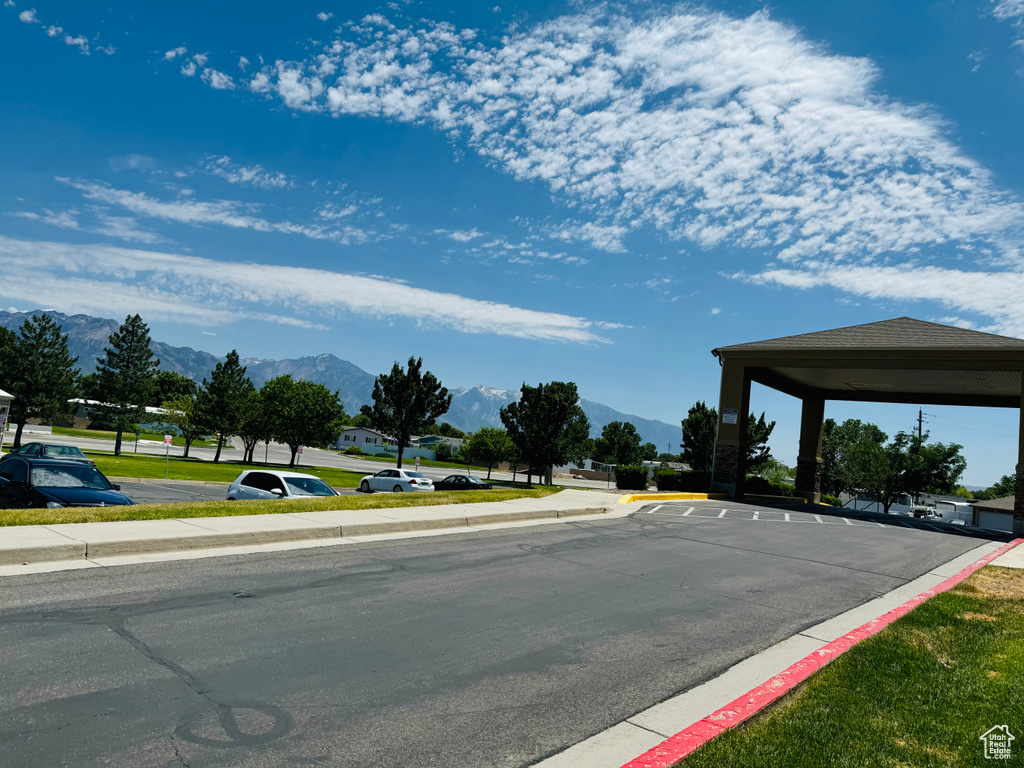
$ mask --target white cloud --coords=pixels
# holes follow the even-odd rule
[[[192,58],[197,65],[201,67],[205,66],[208,61],[208,54],[194,54]]]
[[[339,227],[299,224],[289,221],[273,221],[252,214],[250,205],[232,200],[200,201],[188,199],[160,200],[144,193],[120,189],[99,182],[76,180],[58,177],[57,181],[80,191],[85,198],[102,204],[118,206],[137,215],[194,226],[214,224],[233,228],[301,235],[312,239],[332,241],[341,244],[364,243],[380,237],[377,233],[352,226]],[[275,178],[268,174],[267,179]]]
[[[87,55],[90,55],[90,47],[87,38],[81,35],[75,36],[65,34],[62,41],[67,45],[77,47],[82,54]]]
[[[468,231],[453,231],[445,233],[449,238],[458,242],[469,242],[477,238],[481,237],[483,233],[480,232],[475,228]]]
[[[187,54],[187,48],[183,46],[179,46],[179,47],[166,51],[163,60],[167,61],[171,61],[180,56],[183,56]]]
[[[334,14],[321,11],[317,14],[317,18],[321,21],[325,22],[333,18]]]
[[[8,7],[12,8],[16,6],[14,0],[5,0],[4,4],[3,2],[4,7]]]
[[[295,188],[295,182],[283,173],[266,171],[261,165],[245,166],[233,162],[229,156],[211,157],[205,159],[201,165],[204,170],[233,184],[248,185],[254,186],[264,189],[272,189]]]
[[[1024,232],[1024,204],[996,184],[992,174],[953,144],[948,124],[929,108],[897,102],[878,90],[879,70],[870,60],[833,54],[762,11],[742,19],[709,10],[677,7],[633,17],[598,10],[512,31],[495,46],[480,45],[448,23],[429,23],[402,29],[380,15],[366,16],[305,61],[277,62],[254,77],[249,87],[294,108],[426,124],[457,137],[515,178],[544,182],[558,199],[582,211],[579,220],[554,229],[552,238],[584,241],[609,252],[623,252],[629,232],[654,229],[668,239],[748,253],[763,262],[776,259],[795,268],[803,263],[871,266],[880,261],[959,259],[968,247],[988,261],[1016,264],[1015,250]],[[992,7],[999,18],[1019,20],[1024,0],[1003,0]]]
[[[182,65],[181,70],[182,75],[186,77],[191,77],[195,75],[197,70],[197,67],[194,61],[189,61]]]
[[[152,170],[156,164],[154,157],[134,153],[109,159],[109,165],[112,171],[121,172],[127,170],[140,170],[147,171]]]
[[[201,79],[211,87],[220,90],[232,90],[236,87],[233,78],[223,73],[211,68],[207,68],[202,71]]]
[[[1024,17],[1024,0],[997,0],[992,12],[995,17],[1000,20],[1004,20],[1019,19]]]
[[[37,11],[34,9],[33,9],[20,12],[18,17],[21,22],[29,24],[40,23],[39,19],[37,17]]]
[[[242,72],[246,72],[251,62],[244,56],[240,56],[238,63],[238,67]]]
[[[757,283],[772,283],[798,289],[830,287],[868,298],[907,301],[935,301],[949,308],[992,318],[992,324],[983,330],[1024,338],[1024,303],[1019,299],[1024,293],[1024,275],[1018,271],[970,271],[932,266],[831,266],[817,270],[770,269],[755,275],[734,275],[738,278]]]
[[[0,282],[0,295],[12,300],[61,307],[64,311],[100,313],[142,311],[150,318],[203,325],[227,324],[247,317],[308,327],[314,324],[300,315],[308,313],[318,316],[350,314],[385,319],[402,319],[424,327],[554,341],[590,343],[609,341],[596,333],[601,324],[583,318],[532,310],[431,291],[382,279],[310,269],[262,264],[221,262],[191,256],[102,246],[19,240],[0,236],[0,256],[4,264],[4,280]]]

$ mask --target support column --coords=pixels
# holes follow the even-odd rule
[[[803,398],[795,494],[814,503],[821,503],[821,484],[823,427],[825,399],[821,395],[809,395]]]
[[[1024,536],[1024,371],[1021,373],[1021,405],[1019,421],[1018,450],[1018,461],[1016,465],[1015,484],[1015,496],[1013,508],[1013,515],[1012,528],[1014,536]]]
[[[733,499],[742,496],[745,478],[750,382],[745,366],[723,359],[718,418],[718,426],[712,474],[711,492],[724,493]]]

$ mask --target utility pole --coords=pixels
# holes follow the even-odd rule
[[[923,410],[919,407],[918,428],[918,436],[920,442],[922,438]]]

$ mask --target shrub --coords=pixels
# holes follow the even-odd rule
[[[379,452],[371,455],[375,456],[374,457],[395,459],[397,454],[393,454],[385,452]]]
[[[364,455],[364,451],[358,446],[354,445],[344,449],[343,453],[347,455]]]
[[[705,493],[709,491],[711,478],[710,473],[693,471],[683,472],[677,472],[673,470],[658,468],[654,474],[654,480],[659,491],[675,491],[697,493]]]
[[[821,503],[824,504],[841,507],[843,506],[842,500],[836,497],[822,494],[821,499]]]
[[[616,487],[621,490],[645,490],[647,486],[648,470],[647,466],[642,465],[623,465],[617,466],[615,471],[616,479]]]
[[[452,458],[454,451],[452,445],[446,442],[439,442],[434,448],[436,459],[440,461],[447,461]]]
[[[772,484],[760,477],[754,476],[746,478],[745,493],[758,495],[781,496],[793,496],[795,491],[795,487],[782,484]]]

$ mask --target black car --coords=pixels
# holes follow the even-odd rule
[[[69,445],[35,442],[31,442],[22,445],[18,448],[1,457],[0,462],[11,456],[20,456],[65,459],[75,460],[95,466],[95,462],[88,458],[78,447]]]
[[[120,486],[111,484],[103,474],[94,467],[79,461],[16,456],[8,456],[0,465],[0,508],[53,508],[75,506],[97,506],[134,505],[133,501],[120,492]]]
[[[435,491],[466,490],[488,490],[492,489],[492,485],[474,476],[464,475],[451,475],[442,480],[433,482]]]

